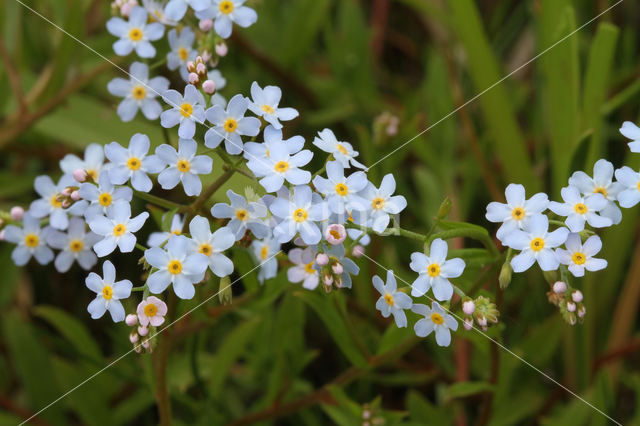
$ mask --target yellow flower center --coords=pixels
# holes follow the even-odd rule
[[[333,229],[329,231],[329,232],[332,237],[337,240],[340,239],[341,236],[339,232]]]
[[[212,252],[212,248],[210,244],[206,243],[204,243],[200,245],[198,251],[200,251],[198,252],[207,256],[210,256]]]
[[[171,231],[171,234],[176,235],[181,235],[182,233],[183,232],[179,229],[174,229],[176,230]]]
[[[83,240],[79,239],[73,239],[69,244],[69,249],[73,252],[77,253],[83,250],[84,246],[84,244]]]
[[[444,318],[438,313],[432,313],[430,317],[432,322],[439,325],[444,323]]]
[[[314,263],[313,261],[311,262],[306,264],[304,270],[305,268],[305,272],[309,274],[313,274],[316,272],[313,268]]]
[[[372,200],[372,207],[377,210],[381,209],[383,208],[385,204],[385,200],[381,197],[377,197]]]
[[[94,169],[87,169],[86,172],[88,178],[94,181],[96,181],[98,177],[98,174],[96,170]]]
[[[265,260],[267,257],[269,253],[269,247],[266,245],[261,248],[260,255],[261,260]]]
[[[388,293],[386,293],[384,297],[385,302],[390,306],[394,306],[394,299],[392,295]]]
[[[306,220],[308,215],[307,211],[306,210],[302,208],[298,208],[298,209],[294,211],[293,217],[296,222],[302,222]]]
[[[275,165],[274,170],[275,168],[276,172],[282,173],[286,172],[289,168],[289,163],[285,161],[280,161]]]
[[[440,272],[440,267],[438,264],[432,263],[434,264],[429,265],[427,269],[428,276],[435,277],[439,276]]]
[[[584,264],[586,261],[586,256],[584,255],[585,254],[580,252],[576,252],[572,255],[572,259],[575,264],[580,265]]]
[[[347,149],[341,144],[337,144],[337,150],[344,155],[347,155],[348,153]]]
[[[152,303],[148,303],[144,308],[144,314],[149,317],[153,317],[157,315],[158,309],[156,305]]]
[[[640,190],[640,180],[637,185],[637,189]]]
[[[56,194],[52,196],[50,200],[51,205],[56,208],[61,208],[62,204],[62,203],[58,198],[58,194]]]
[[[39,242],[39,238],[38,235],[34,234],[26,234],[24,238],[24,242],[26,246],[30,248],[34,248],[38,246]]]
[[[190,163],[188,160],[184,159],[180,159],[177,163],[177,169],[182,172],[185,173],[189,172],[191,167]]]
[[[241,221],[245,221],[249,216],[247,210],[240,208],[241,209],[237,209],[235,213],[237,219]]]
[[[130,40],[136,42],[141,40],[143,36],[143,31],[138,28],[131,28],[129,32],[129,36]]]
[[[186,61],[188,58],[188,51],[186,48],[182,47],[181,46],[178,50],[178,54],[182,61]]]
[[[345,184],[341,183],[337,183],[339,184],[336,184],[335,189],[336,193],[341,196],[346,196],[348,193],[348,188]]]
[[[597,193],[601,194],[605,197],[609,196],[608,195],[608,190],[607,192],[606,188],[599,186],[601,187],[596,187],[593,191],[593,193]]]
[[[133,98],[137,100],[141,100],[145,98],[146,96],[146,90],[143,86],[137,85],[139,86],[135,86],[132,90],[132,94]]]
[[[102,297],[106,300],[111,300],[113,297],[113,290],[111,286],[107,285],[105,285],[102,290]]]
[[[262,111],[268,114],[274,114],[275,111],[274,108],[269,105],[265,105],[267,104],[263,105],[262,104],[261,110],[262,108]]]
[[[140,169],[141,165],[141,160],[136,157],[130,157],[127,162],[127,166],[130,170],[134,171]]]
[[[225,130],[229,133],[232,133],[236,131],[237,127],[237,122],[235,119],[231,118],[227,118],[224,123],[223,126]]]
[[[103,193],[99,196],[98,200],[100,204],[104,207],[108,207],[112,202],[112,196],[108,193]]]
[[[123,235],[126,231],[126,226],[123,224],[118,224],[113,228],[113,232],[114,236],[118,237]]]
[[[228,14],[232,13],[234,9],[234,5],[232,1],[226,0],[224,1],[223,1],[219,4],[219,8],[220,12],[224,14]]]
[[[190,103],[186,103],[186,102],[182,104],[180,108],[180,112],[183,117],[188,118],[192,115],[193,111],[193,107]]]
[[[530,244],[531,249],[536,252],[541,250],[544,248],[545,244],[544,240],[541,238],[536,238],[532,240]]]
[[[180,261],[176,260],[173,260],[169,262],[168,266],[168,270],[171,274],[175,275],[181,273],[182,269],[182,265]]]
[[[576,203],[574,206],[574,211],[579,214],[583,214],[587,213],[588,208],[587,207],[585,204],[581,203]]]
[[[518,221],[524,218],[525,214],[525,210],[521,207],[517,207],[513,209],[511,213],[513,219],[517,221]]]

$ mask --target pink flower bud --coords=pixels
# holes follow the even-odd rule
[[[580,318],[584,317],[584,316],[586,313],[586,309],[583,305],[578,308],[577,313]]]
[[[575,315],[574,314],[570,314],[569,317],[569,321],[570,325],[575,325],[577,320]]]
[[[129,339],[132,344],[138,343],[139,337],[138,333],[134,332],[133,332],[129,335]]]
[[[136,326],[138,323],[138,318],[136,314],[128,314],[125,319],[125,323],[129,326]]]
[[[573,301],[577,303],[582,302],[583,298],[583,295],[581,291],[577,290],[571,294]]]
[[[473,300],[468,300],[463,303],[462,308],[463,312],[467,315],[471,315],[474,313],[475,309],[475,304]]]
[[[567,302],[566,307],[566,309],[570,312],[575,312],[576,308],[576,304],[572,302]]]
[[[203,32],[207,32],[211,30],[213,27],[213,21],[210,19],[203,19],[199,21],[199,27]]]
[[[340,224],[331,224],[326,228],[325,233],[325,238],[330,244],[335,245],[341,244],[345,240],[347,235],[346,230],[344,226]]]
[[[202,52],[202,58],[205,63],[210,61],[212,56],[211,53],[207,50],[206,50]]]
[[[87,178],[87,174],[85,170],[81,169],[77,169],[73,171],[72,175],[73,177],[77,182],[81,183],[85,182]]]
[[[356,245],[353,249],[352,251],[352,255],[356,258],[359,258],[363,256],[365,252],[365,250],[364,246],[360,245]]]
[[[5,239],[5,231],[4,229],[0,231],[0,241],[4,241]]]
[[[78,191],[76,190],[75,190],[71,193],[70,197],[73,201],[77,201],[81,198]]]
[[[206,80],[202,85],[202,87],[205,93],[209,94],[213,94],[215,92],[216,88],[216,87],[215,83],[211,80]]]
[[[70,207],[71,205],[71,204],[70,200],[66,199],[62,202],[62,208],[64,208],[65,209]]]
[[[192,61],[188,61],[186,66],[187,66],[188,71],[195,70],[195,63]]]
[[[188,77],[191,84],[195,84],[199,82],[199,78],[197,74],[193,72],[191,72]]]
[[[563,293],[567,290],[567,286],[565,282],[561,281],[556,281],[553,285],[553,291],[558,294],[562,294]]]
[[[13,220],[18,221],[22,220],[22,219],[24,215],[24,208],[23,208],[19,206],[13,206],[10,211],[10,215]]]
[[[226,43],[222,42],[220,42],[216,44],[215,49],[217,55],[221,57],[227,56],[228,50]]]
[[[201,75],[205,75],[207,70],[206,69],[206,65],[205,67],[204,63],[198,63],[196,66],[196,72]]]
[[[471,318],[467,318],[463,320],[463,325],[466,330],[471,330],[473,327],[473,319]]]
[[[323,277],[323,281],[324,285],[329,286],[331,286],[333,283],[333,278],[332,276],[327,274]]]
[[[64,197],[68,197],[70,196],[72,191],[73,191],[72,188],[68,187],[66,187],[61,191],[61,195],[66,196]]]
[[[324,266],[328,264],[329,260],[329,258],[327,254],[323,253],[318,253],[315,260],[318,265],[320,266]]]
[[[339,275],[343,273],[343,267],[341,263],[338,262],[333,265],[332,266],[332,270],[334,274]]]
[[[138,329],[138,334],[140,334],[140,336],[147,336],[148,332],[149,334],[149,330],[148,328],[143,326],[139,326]]]
[[[143,339],[142,342],[142,346],[143,348],[148,350],[150,346],[149,340],[147,339]]]
[[[122,5],[120,9],[120,12],[123,17],[127,17],[131,14],[130,13],[134,6],[134,4],[130,3],[126,3]]]
[[[486,327],[487,323],[487,320],[485,316],[483,315],[481,315],[476,319],[479,326],[480,325],[482,327]]]

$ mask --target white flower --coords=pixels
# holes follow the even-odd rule
[[[61,177],[57,185],[55,185],[49,176],[43,175],[36,178],[34,182],[35,191],[42,197],[32,202],[29,211],[32,216],[39,219],[49,216],[49,222],[52,227],[56,229],[63,230],[67,228],[68,224],[68,216],[67,212],[63,207],[62,202],[58,200],[58,196],[66,187],[78,184],[68,174]]]
[[[125,311],[120,300],[129,298],[133,284],[128,280],[115,281],[116,273],[115,268],[110,261],[105,261],[103,265],[103,278],[93,272],[89,274],[85,281],[86,286],[92,291],[96,293],[95,299],[89,304],[87,309],[93,319],[101,318],[108,309],[114,322],[119,322],[125,320]]]
[[[556,249],[555,253],[558,260],[561,264],[568,265],[568,269],[574,276],[579,277],[584,276],[584,271],[597,271],[606,268],[607,264],[606,260],[592,257],[602,249],[602,243],[600,237],[594,235],[588,238],[582,245],[579,233],[570,233],[565,243],[567,250],[560,248]]]
[[[196,123],[204,124],[206,102],[201,92],[196,89],[193,85],[190,84],[185,87],[184,96],[175,90],[169,90],[163,93],[163,100],[169,104],[172,108],[163,112],[160,117],[162,126],[166,128],[172,128],[179,124],[178,133],[179,137],[185,139],[189,139],[193,138],[196,128]]]
[[[103,168],[104,158],[104,151],[103,146],[95,143],[91,143],[85,148],[84,155],[84,160],[73,154],[67,154],[60,162],[60,169],[67,175],[72,175],[74,171],[80,169],[86,171],[87,177],[96,182]]]
[[[241,136],[255,136],[259,133],[261,125],[260,120],[254,117],[244,117],[248,106],[248,100],[239,94],[233,97],[229,102],[226,109],[219,105],[214,105],[206,111],[206,117],[214,126],[207,131],[205,135],[205,145],[210,148],[216,148],[224,138],[225,142],[225,148],[228,153],[233,155],[240,154],[243,150],[243,142]]]
[[[446,242],[439,238],[432,241],[430,249],[429,256],[419,252],[415,252],[411,254],[411,259],[410,268],[419,274],[419,276],[412,285],[412,296],[417,297],[424,295],[431,288],[436,299],[440,301],[450,300],[453,294],[453,287],[449,279],[458,277],[463,273],[465,266],[465,262],[460,258],[446,259],[448,250],[448,246]]]
[[[185,83],[189,81],[189,72],[187,69],[187,62],[195,60],[198,53],[192,46],[195,39],[195,34],[189,26],[184,26],[179,35],[176,29],[173,29],[168,32],[168,39],[171,51],[167,55],[167,67],[171,70],[175,70],[179,68],[180,74]]]
[[[251,25],[257,21],[257,15],[255,11],[248,7],[244,6],[245,0],[212,0],[213,4],[207,9],[196,14],[199,19],[214,19],[214,29],[219,36],[225,39],[231,36],[233,23],[235,23],[241,27],[245,28]]]
[[[166,303],[154,296],[149,296],[138,304],[136,311],[139,322],[143,327],[147,327],[149,325],[157,327],[163,324],[165,320],[165,316],[168,311]]]
[[[246,163],[247,165],[257,177],[261,177],[259,183],[264,187],[267,192],[277,192],[283,185],[285,180],[293,185],[304,185],[310,182],[311,178],[311,172],[299,169],[310,162],[313,156],[312,152],[308,150],[303,150],[291,156],[286,142],[282,141],[270,144],[268,159],[252,159]]]
[[[105,146],[105,153],[107,157],[113,164],[109,170],[109,177],[112,184],[120,185],[124,184],[130,179],[134,189],[144,192],[149,192],[152,187],[152,182],[146,173],[158,173],[165,167],[164,163],[155,155],[147,156],[150,145],[149,137],[139,133],[133,135],[130,141],[128,149],[126,149],[116,142],[112,142]]]
[[[318,176],[314,178],[313,183],[317,190],[326,197],[326,200],[331,211],[337,214],[341,214],[346,211],[359,210],[365,210],[367,207],[367,203],[358,193],[364,189],[368,183],[366,174],[362,171],[354,172],[346,178],[344,174],[344,168],[339,161],[332,161],[326,164],[326,171],[328,179]]]
[[[211,210],[211,214],[216,218],[231,219],[226,226],[233,232],[236,241],[242,239],[248,229],[253,233],[256,238],[261,239],[268,237],[270,234],[270,228],[261,220],[266,217],[268,212],[266,205],[262,202],[247,202],[245,198],[229,189],[226,194],[230,201],[230,204],[220,203],[215,204]]]
[[[392,314],[398,327],[402,328],[407,326],[407,318],[404,310],[412,308],[412,299],[406,294],[397,290],[397,285],[393,270],[388,270],[386,284],[383,281],[378,275],[373,276],[373,284],[375,288],[381,295],[376,303],[376,307],[381,313],[384,318],[388,317]]]
[[[276,129],[281,129],[282,125],[279,120],[286,121],[292,120],[299,115],[297,110],[293,108],[279,108],[278,106],[281,99],[282,93],[280,88],[276,86],[267,86],[263,89],[254,81],[251,87],[251,92],[252,100],[249,104],[249,109],[255,114],[262,117]]]
[[[636,172],[628,166],[625,166],[615,171],[615,176],[619,183],[623,186],[623,190],[616,196],[621,207],[625,208],[629,208],[634,206],[640,202],[640,173]]]
[[[383,177],[379,190],[372,183],[368,183],[364,190],[359,194],[366,202],[367,209],[366,214],[367,222],[375,232],[381,233],[387,228],[390,221],[390,215],[398,214],[407,207],[407,202],[404,196],[400,195],[392,196],[396,188],[396,183],[392,174],[388,174]]]
[[[149,215],[149,212],[143,212],[131,219],[131,209],[129,203],[122,201],[118,201],[110,206],[107,210],[107,216],[97,215],[88,223],[90,228],[94,233],[104,238],[92,247],[99,257],[103,257],[109,254],[115,250],[116,246],[124,253],[131,252],[135,246],[137,240],[133,233],[138,231],[142,227]]]
[[[633,123],[629,121],[625,121],[622,126],[619,130],[621,134],[628,138],[632,140],[632,142],[628,143],[629,149],[630,147],[631,152],[638,153],[640,152],[640,128]]]
[[[443,308],[436,302],[432,302],[431,308],[423,304],[413,304],[412,311],[425,317],[417,321],[414,326],[414,330],[417,336],[422,337],[428,336],[431,332],[435,331],[436,341],[439,346],[449,346],[451,341],[451,334],[450,330],[456,331],[458,327],[458,323],[452,315],[447,314]]]
[[[195,288],[193,284],[202,281],[208,264],[208,257],[200,253],[188,253],[189,239],[181,235],[170,237],[165,249],[154,247],[145,251],[144,256],[146,261],[157,270],[148,277],[147,284],[151,293],[158,294],[162,292],[172,283],[176,295],[182,299],[192,299],[195,294]]]
[[[317,194],[313,194],[310,187],[306,186],[297,186],[294,189],[291,199],[276,198],[269,208],[274,215],[282,220],[274,229],[274,237],[281,243],[285,243],[291,241],[298,232],[305,244],[312,245],[317,244],[320,240],[322,236],[321,232],[315,222],[319,222],[328,218],[329,214],[325,204]]]
[[[264,130],[264,143],[248,142],[244,144],[244,158],[250,161],[259,162],[269,160],[274,145],[284,142],[290,155],[293,155],[300,151],[304,146],[304,137],[297,135],[285,140],[283,140],[282,130],[269,125]]]
[[[561,203],[553,201],[549,203],[549,209],[558,215],[567,217],[565,223],[571,232],[579,232],[583,230],[586,222],[591,226],[597,228],[611,226],[612,222],[609,218],[601,216],[597,213],[607,206],[608,202],[601,193],[592,194],[586,197],[581,197],[579,189],[573,186],[569,186],[561,189],[561,195],[565,203]]]
[[[4,240],[17,244],[12,252],[11,257],[14,262],[17,266],[22,266],[26,265],[33,255],[40,264],[48,264],[54,257],[53,251],[46,245],[46,239],[51,230],[50,226],[40,230],[40,221],[28,212],[23,215],[23,229],[13,225],[8,225],[5,229]]]
[[[601,216],[609,218],[613,224],[619,224],[622,218],[622,214],[615,202],[617,196],[624,187],[618,182],[613,182],[614,169],[612,163],[600,158],[595,164],[593,170],[593,179],[585,173],[581,171],[574,172],[569,180],[569,184],[578,188],[583,195],[587,196],[598,193],[603,195],[608,202],[606,206],[599,212]]]
[[[508,235],[504,244],[516,250],[521,250],[521,253],[513,257],[511,261],[511,266],[515,272],[522,272],[528,269],[537,261],[540,267],[544,271],[548,271],[558,269],[559,263],[552,249],[562,245],[566,240],[569,233],[568,229],[563,227],[557,229],[552,232],[548,233],[548,218],[544,215],[532,216],[526,230],[515,230]]]
[[[231,230],[226,227],[219,228],[215,232],[211,232],[209,221],[205,218],[201,216],[195,216],[189,224],[189,228],[191,236],[190,246],[191,252],[200,253],[207,256],[208,264],[211,271],[218,277],[224,277],[229,275],[233,272],[234,268],[233,262],[226,256],[222,253],[234,245],[235,241],[235,237]]]
[[[211,173],[212,167],[212,161],[211,157],[204,155],[196,156],[197,144],[194,140],[189,139],[180,139],[178,151],[170,145],[164,144],[160,145],[156,150],[156,155],[169,166],[158,175],[158,181],[161,185],[163,189],[172,189],[181,181],[186,195],[191,196],[199,195],[202,189],[202,184],[198,175]]]
[[[180,21],[184,16],[187,10],[187,7],[190,6],[193,10],[197,12],[205,10],[211,5],[211,0],[170,0],[166,6],[164,12],[165,16],[170,19],[176,21]]]
[[[527,200],[525,197],[525,190],[524,186],[517,184],[509,184],[505,190],[506,204],[495,202],[491,202],[487,207],[486,217],[489,221],[502,224],[498,230],[496,235],[499,240],[504,243],[505,239],[509,233],[517,229],[523,229],[529,222],[533,216],[539,215],[547,209],[549,203],[548,196],[544,193],[537,193]]]
[[[287,278],[292,283],[302,282],[302,287],[309,290],[313,290],[319,285],[319,271],[314,268],[316,251],[311,247],[307,247],[305,248],[295,248],[289,251],[288,255],[289,259],[294,265],[287,270]]]
[[[258,278],[261,284],[268,279],[275,277],[277,274],[278,264],[276,255],[280,249],[280,243],[271,237],[263,240],[254,240],[251,245],[252,254],[259,263],[260,267],[258,274]]]
[[[62,250],[57,256],[54,263],[57,270],[62,273],[67,272],[75,260],[85,270],[91,269],[97,262],[97,257],[91,249],[96,242],[101,238],[92,232],[86,232],[85,227],[85,220],[78,218],[72,218],[69,223],[68,231],[64,233],[57,231],[50,232],[47,238],[47,242],[51,247]]]
[[[223,108],[226,108],[227,103],[226,99],[218,92],[226,86],[226,79],[222,75],[220,71],[216,69],[208,71],[207,78],[215,83],[216,91],[211,97],[211,105],[219,105]]]
[[[112,79],[107,85],[107,89],[112,95],[124,98],[117,107],[117,113],[124,122],[132,121],[140,108],[144,116],[150,120],[154,120],[158,118],[162,111],[162,105],[155,99],[162,95],[169,87],[169,82],[166,78],[159,76],[149,79],[148,68],[146,64],[138,62],[133,62],[129,69],[130,79],[116,78]]]
[[[98,184],[97,186],[93,183],[85,183],[81,184],[78,191],[81,198],[89,203],[88,207],[84,210],[84,216],[88,221],[97,215],[102,214],[106,214],[108,207],[113,203],[119,200],[123,200],[127,202],[131,201],[133,192],[131,188],[124,186],[115,187],[111,182],[108,171],[103,171],[99,176],[97,180]]]
[[[313,144],[322,150],[334,156],[335,160],[340,162],[344,168],[349,168],[351,166],[365,169],[367,167],[355,160],[359,153],[353,149],[352,145],[346,142],[338,141],[333,132],[329,129],[325,129],[318,133],[318,137],[315,138]]]
[[[168,232],[152,232],[149,236],[147,243],[148,247],[158,247],[164,244],[173,235],[181,235],[184,224],[184,219],[178,214],[174,214],[172,218],[170,228]]]
[[[148,24],[148,13],[143,7],[135,7],[130,13],[128,22],[118,17],[113,17],[106,24],[108,32],[121,39],[112,44],[116,55],[125,56],[135,49],[137,55],[143,58],[151,58],[155,56],[156,50],[150,42],[160,39],[164,33],[164,26],[156,22]]]

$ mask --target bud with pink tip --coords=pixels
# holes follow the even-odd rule
[[[475,304],[473,300],[468,300],[464,302],[463,303],[462,308],[463,312],[467,315],[471,315],[474,313],[475,309]]]
[[[81,169],[77,169],[73,171],[72,175],[75,180],[80,183],[84,183],[87,179],[87,173],[85,170]]]
[[[71,194],[70,197],[73,201],[76,201],[80,200],[81,196],[80,198],[79,192],[78,190],[74,190]]]
[[[566,309],[570,312],[575,312],[576,308],[576,304],[572,302],[567,302],[566,307]]]
[[[122,16],[126,18],[130,16],[131,11],[135,5],[135,4],[129,2],[124,4],[123,4],[120,9],[120,12]]]
[[[360,245],[356,245],[353,249],[352,251],[352,255],[356,258],[360,258],[361,257],[365,254],[365,250],[364,246]]]
[[[583,318],[586,313],[586,309],[583,304],[578,308],[577,313],[580,318]]]
[[[340,224],[331,224],[326,228],[325,233],[325,238],[330,244],[335,245],[341,244],[345,240],[347,235],[346,230],[344,226]]]
[[[567,291],[567,286],[565,282],[561,281],[556,281],[553,285],[553,291],[557,294],[562,294]]]
[[[210,94],[210,95],[214,93],[216,89],[216,87],[215,83],[211,80],[207,80],[202,84],[202,88],[205,93]]]
[[[479,315],[477,319],[476,318],[478,325],[480,325],[482,327],[486,327],[487,325],[487,320],[485,316],[483,315]]]
[[[5,231],[4,229],[0,231],[0,241],[4,241],[5,239]]]
[[[203,32],[207,32],[211,30],[213,27],[213,21],[210,19],[203,19],[199,21],[199,27]]]
[[[66,187],[61,191],[61,195],[67,197],[68,197],[72,194],[70,193],[74,190],[70,187]]]
[[[132,344],[133,344],[137,343],[139,339],[139,335],[135,331],[131,333],[130,332],[129,339]]]
[[[331,286],[333,283],[333,278],[331,275],[327,274],[323,277],[323,281],[324,285],[329,286]]]
[[[136,326],[138,323],[138,318],[136,314],[128,314],[125,319],[125,323],[129,326]]]
[[[62,203],[62,208],[64,208],[65,209],[70,207],[71,205],[71,201],[69,199],[65,199]]]
[[[570,325],[575,325],[577,320],[576,315],[572,313],[571,315],[570,313],[568,317]]]
[[[186,65],[188,70],[191,71],[195,71],[195,63],[192,61],[188,61]]]
[[[469,318],[464,319],[463,324],[463,325],[466,330],[471,330],[473,327],[473,319],[469,317]]]
[[[583,295],[581,291],[577,290],[575,290],[571,295],[572,298],[574,302],[578,303],[582,301],[583,299]]]
[[[333,265],[332,266],[332,270],[334,274],[339,275],[343,273],[343,267],[341,263],[337,262]]]
[[[10,213],[11,218],[15,221],[21,221],[23,217],[25,212],[23,208],[19,206],[15,206],[11,208]]]
[[[198,75],[196,73],[192,72],[190,72],[188,77],[191,84],[195,84],[198,83],[199,79]]]
[[[205,63],[210,61],[212,56],[210,52],[207,50],[206,50],[202,52],[202,58]]]
[[[206,67],[203,62],[199,62],[196,66],[196,72],[201,75],[205,75],[207,70],[206,71]]]
[[[327,254],[323,253],[318,253],[315,260],[318,265],[321,266],[326,266],[329,262],[329,257]]]
[[[147,327],[143,326],[139,326],[138,329],[138,334],[140,334],[140,336],[147,336],[149,332],[149,330]]]
[[[216,44],[215,49],[217,55],[221,57],[227,56],[228,50],[226,43],[222,42],[220,42]]]
[[[149,340],[148,339],[144,339],[143,338],[142,343],[143,348],[148,350],[150,346]]]

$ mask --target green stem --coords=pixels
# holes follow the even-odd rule
[[[139,198],[161,207],[171,210],[172,209],[181,208],[185,207],[183,205],[155,196],[151,194],[139,191],[134,190],[134,195]]]
[[[144,246],[138,243],[136,243],[135,247],[144,252],[145,251],[148,249]]]

